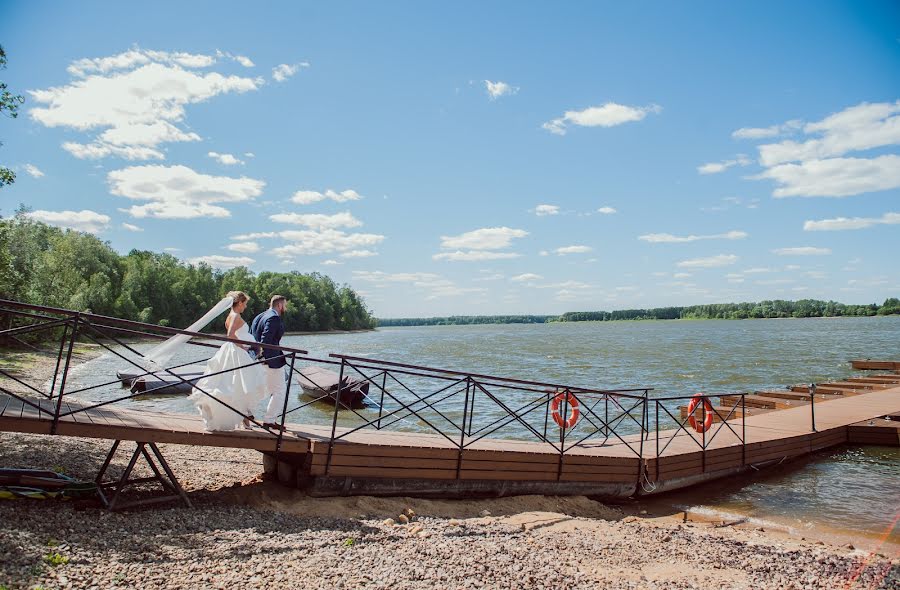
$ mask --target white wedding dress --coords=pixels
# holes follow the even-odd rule
[[[256,407],[266,395],[264,366],[256,362],[241,346],[227,341],[221,346],[213,357],[207,361],[203,377],[198,381],[189,398],[197,408],[204,422],[206,429],[212,431],[235,430],[242,422],[244,417],[219,401],[246,415],[253,415]],[[245,322],[235,333],[236,338],[243,341],[254,341]]]

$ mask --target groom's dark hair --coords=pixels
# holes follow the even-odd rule
[[[281,302],[286,301],[286,297],[285,296],[277,295],[273,295],[270,300],[270,308],[274,308],[277,303]]]

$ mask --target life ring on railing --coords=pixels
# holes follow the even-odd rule
[[[689,416],[689,425],[699,433],[703,433],[711,428],[713,421],[713,408],[708,398],[704,397],[702,393],[696,393],[691,399],[686,410]],[[701,401],[703,405],[705,417],[702,424],[696,419],[694,413]]]
[[[561,429],[570,429],[575,426],[580,416],[579,402],[575,396],[569,392],[559,392],[553,399],[550,406],[553,419]],[[571,410],[571,414],[564,420],[559,411],[560,406],[564,399],[567,401],[567,407]]]

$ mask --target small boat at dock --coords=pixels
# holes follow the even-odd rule
[[[150,374],[137,368],[125,369],[121,370],[116,373],[121,382],[123,387],[128,387],[132,393],[142,393],[167,395],[180,394],[186,395],[190,393],[193,386],[202,376],[205,368],[203,365],[189,365],[183,367],[167,370],[160,370]]]
[[[339,375],[332,371],[316,366],[311,366],[300,370],[294,381],[300,384],[306,397],[317,399],[324,402],[334,402],[340,390],[340,405],[353,408],[364,407],[370,384],[367,380],[354,379],[345,375],[342,383]]]

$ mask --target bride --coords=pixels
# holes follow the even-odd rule
[[[218,350],[214,356],[207,361],[203,376],[196,384],[189,398],[198,409],[208,431],[235,430],[241,423],[246,428],[250,428],[250,420],[233,410],[253,418],[253,411],[265,395],[265,373],[262,365],[255,362],[248,352],[248,346],[226,341]],[[239,290],[227,293],[226,299],[231,298],[231,310],[225,322],[228,338],[246,341],[253,341],[247,325],[241,316],[249,300],[248,296]]]

